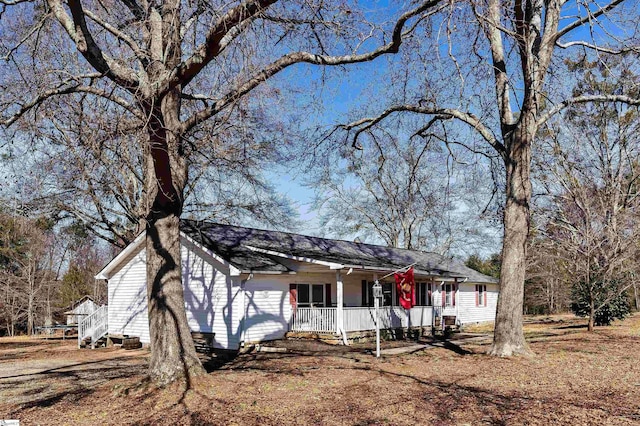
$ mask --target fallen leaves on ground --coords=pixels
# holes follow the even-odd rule
[[[204,360],[211,373],[190,383],[175,383],[165,388],[156,388],[145,379],[148,351],[114,349],[78,350],[73,341],[9,338],[0,338],[0,419],[20,419],[23,425],[42,424],[180,424],[189,425],[224,424],[253,425],[322,424],[326,425],[501,424],[513,425],[584,424],[626,425],[640,424],[640,314],[588,334],[583,321],[569,316],[529,319],[524,326],[535,357],[494,358],[485,355],[490,338],[453,340],[453,347],[436,347],[419,352],[378,359],[371,356],[365,344],[352,347],[326,347],[319,343],[287,343],[287,353],[252,353]]]

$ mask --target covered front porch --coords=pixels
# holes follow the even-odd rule
[[[342,323],[338,321],[339,316],[337,307],[322,308],[314,307],[305,308],[297,308],[293,314],[290,326],[290,331],[302,332],[335,333],[339,334],[352,332],[376,330],[375,318],[375,307],[342,307]],[[379,308],[380,329],[387,329],[421,327],[432,327],[436,322],[435,317],[439,318],[442,312],[442,307],[424,306],[416,306],[408,311],[400,306],[383,306]]]
[[[386,277],[387,271],[372,273],[363,271],[347,277],[340,270],[336,274],[334,292],[331,284],[290,284],[290,295],[292,311],[288,327],[290,332],[330,333],[344,336],[348,333],[376,330],[376,312],[373,301],[372,288],[374,282],[380,276],[383,289],[382,305],[378,309],[380,329],[403,329],[433,327],[443,325],[442,316],[457,317],[456,298],[458,283],[457,277],[446,280],[426,275],[416,275],[416,306],[410,309],[404,309],[398,302],[398,296],[392,276]]]

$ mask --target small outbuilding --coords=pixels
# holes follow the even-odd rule
[[[84,319],[90,315],[98,309],[99,305],[95,303],[91,296],[86,295],[81,298],[73,303],[68,310],[63,313],[66,315],[66,325],[77,325]]]

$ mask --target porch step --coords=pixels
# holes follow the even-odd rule
[[[215,333],[203,332],[196,332],[192,331],[191,334],[193,341],[197,351],[201,351],[207,353],[211,353],[214,349]]]
[[[137,349],[141,348],[142,344],[139,337],[128,337],[123,339],[122,344],[122,348],[126,350]]]
[[[97,340],[94,346],[96,347],[109,347],[111,346],[120,347],[127,350],[141,348],[142,344],[139,337],[119,334],[107,334]],[[87,336],[81,343],[80,347],[91,347],[91,338]]]
[[[334,333],[308,332],[309,331],[290,331],[285,334],[286,339],[310,340],[314,340],[321,341],[325,343],[332,344],[336,345],[341,344],[342,340],[340,336]]]
[[[457,321],[457,317],[454,315],[445,315],[441,317],[443,321],[445,326],[456,326]],[[435,323],[434,324],[436,327],[441,326],[441,320],[439,316],[438,315],[435,319]]]
[[[91,337],[87,337],[81,341],[80,345],[78,346],[81,348],[86,348],[93,349],[107,346],[107,336],[104,336],[99,339],[98,339],[92,346]]]

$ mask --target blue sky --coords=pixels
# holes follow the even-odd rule
[[[348,117],[351,112],[357,112],[363,115],[363,100],[362,91],[375,86],[376,79],[388,68],[389,61],[399,61],[400,56],[379,58],[371,63],[345,67],[346,72],[327,68],[323,71],[330,76],[326,88],[316,93],[309,93],[310,97],[319,96],[323,105],[322,113],[314,116],[305,117],[304,127],[323,126],[329,126],[349,121]],[[299,170],[282,170],[270,171],[267,176],[279,192],[286,195],[292,199],[300,215],[300,219],[303,224],[299,231],[308,234],[321,234],[319,227],[318,214],[310,209],[314,196],[313,189],[303,186],[304,172]],[[308,84],[289,80],[300,75],[300,67],[306,67],[304,73],[313,80],[318,78],[322,72],[319,68],[300,65],[285,72],[277,84],[282,84],[286,79],[290,83],[303,86]],[[387,2],[368,2],[374,13],[390,13],[392,6]],[[588,38],[589,34],[587,30],[579,30],[565,37],[565,41]],[[603,36],[603,29],[596,28],[593,35],[598,38]],[[617,29],[609,23],[607,30],[617,34]],[[564,21],[561,26],[566,25],[569,21]],[[571,21],[576,18],[572,14]]]
[[[372,62],[347,66],[343,69],[328,67],[323,70],[319,67],[302,64],[297,65],[283,72],[273,84],[284,87],[293,86],[302,91],[306,90],[307,95],[292,101],[304,104],[310,102],[321,106],[314,110],[314,114],[304,116],[303,122],[299,123],[302,129],[329,128],[339,124],[349,122],[348,117],[361,110],[362,103],[367,101],[366,92],[380,74],[387,69],[389,57],[381,57]],[[293,202],[299,213],[302,224],[300,232],[313,235],[321,235],[317,211],[310,210],[314,197],[314,189],[303,185],[306,177],[304,169],[280,167],[265,174],[267,178],[281,194],[288,196]],[[320,80],[323,75],[326,79],[322,87],[309,92],[309,87]],[[288,96],[287,89],[283,89],[284,96]],[[309,77],[309,81],[300,77]]]

